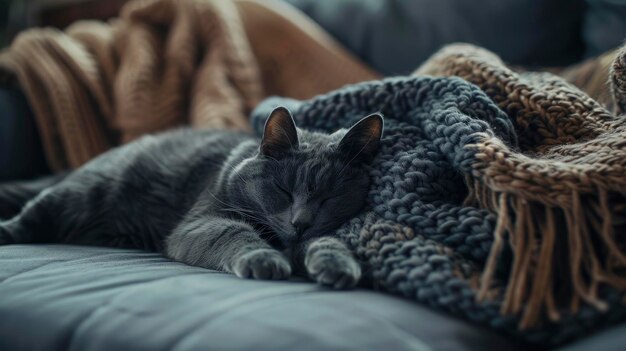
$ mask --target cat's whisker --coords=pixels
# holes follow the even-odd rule
[[[343,166],[339,173],[339,177],[340,176],[344,173],[343,172],[351,162],[359,156],[365,149],[373,139],[370,137],[367,141],[353,157]]]
[[[255,211],[239,207],[231,206],[228,208],[223,208],[218,210],[223,211],[224,211],[236,213],[244,217],[246,217],[252,219],[256,222],[263,225],[272,226],[272,223],[268,222],[268,220],[257,215]]]
[[[219,209],[222,210],[226,211],[239,212],[243,213],[254,214],[258,212],[253,209],[251,209],[237,206],[231,205],[227,205],[227,207],[225,208]]]
[[[252,214],[240,211],[241,210],[233,209],[219,209],[222,211],[228,211],[236,213],[248,218],[250,218],[262,224],[268,224],[265,219],[262,218]]]
[[[232,173],[238,176],[244,184],[245,185],[247,186],[248,185],[248,181],[243,178],[240,173],[236,171],[236,165],[232,165],[231,167],[230,165],[230,171],[231,169]]]
[[[207,193],[217,201],[222,204],[228,208],[235,208],[236,206],[231,205],[220,199],[211,192],[212,191],[206,190],[206,194]],[[242,209],[244,208],[239,207]],[[251,210],[250,208],[249,210]]]

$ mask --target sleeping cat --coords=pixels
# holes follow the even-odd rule
[[[223,131],[202,131],[183,129],[154,136],[149,136],[101,155],[56,183],[44,180],[38,183],[5,185],[0,188],[0,202],[6,208],[16,208],[32,196],[17,215],[0,224],[0,244],[56,242],[144,249],[162,252],[170,258],[190,265],[230,272],[244,278],[265,279],[287,279],[292,273],[305,274],[321,284],[339,288],[353,287],[361,276],[360,266],[344,244],[332,236],[333,230],[360,210],[364,203],[370,181],[365,167],[375,155],[382,135],[383,119],[377,114],[365,117],[348,130],[340,130],[330,135],[297,129],[289,110],[279,107],[269,115],[261,141],[245,134]]]

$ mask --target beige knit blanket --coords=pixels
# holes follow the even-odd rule
[[[263,97],[274,94],[299,98],[305,98],[337,88],[345,84],[378,77],[339,46],[307,18],[286,4],[271,1],[167,0],[136,0],[128,3],[117,18],[109,22],[81,21],[62,31],[51,29],[31,29],[20,34],[8,49],[0,55],[0,78],[18,83],[25,93],[35,115],[49,164],[55,170],[77,167],[113,146],[132,140],[140,135],[187,124],[197,127],[219,127],[247,130],[247,114]]]

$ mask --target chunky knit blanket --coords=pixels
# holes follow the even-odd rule
[[[132,0],[125,5],[117,18],[108,22],[80,21],[63,31],[50,28],[32,29],[21,33],[9,48],[0,53],[0,82],[18,84],[25,94],[33,110],[50,166],[56,171],[77,167],[110,148],[143,135],[185,124],[197,127],[216,127],[246,130],[248,113],[265,95],[272,94],[305,98],[365,79],[373,79],[377,76],[340,47],[309,19],[288,5],[280,2],[253,0],[224,1],[208,0]]]
[[[281,98],[266,99],[253,113],[253,125],[259,134],[270,110],[279,104],[290,107],[299,126],[328,132],[350,125],[362,116],[379,111],[385,116],[385,131],[381,149],[371,169],[372,184],[365,211],[337,231],[367,267],[366,272],[374,288],[398,294],[533,342],[554,345],[585,335],[588,331],[626,319],[626,309],[623,303],[626,281],[624,252],[626,215],[626,120],[614,117],[595,101],[557,77],[545,74],[516,74],[504,66],[494,54],[469,46],[450,46],[436,55],[420,69],[431,74],[460,76],[475,84],[456,77],[433,77],[395,78],[352,85],[305,102]]]

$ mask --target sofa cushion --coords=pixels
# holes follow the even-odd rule
[[[583,0],[516,0],[512,1],[490,0],[477,1],[455,0],[438,1],[424,0],[407,1],[399,0],[353,0],[331,1],[307,0],[286,0],[308,15],[364,61],[386,75],[409,74],[437,50],[446,44],[454,42],[465,42],[476,44],[496,53],[506,61],[514,64],[535,65],[563,65],[579,60],[584,48],[580,34],[585,6]]]
[[[586,0],[588,8],[585,14],[583,29],[583,37],[586,49],[586,57],[594,57],[600,55],[621,45],[626,37],[626,0]]]
[[[365,290],[345,291],[332,291],[304,281],[275,282],[243,280],[229,274],[192,267],[171,261],[157,254],[130,250],[58,245],[13,245],[0,248],[0,350],[198,350],[207,349],[230,350],[455,350],[516,349],[515,345],[501,336],[402,299]]]

